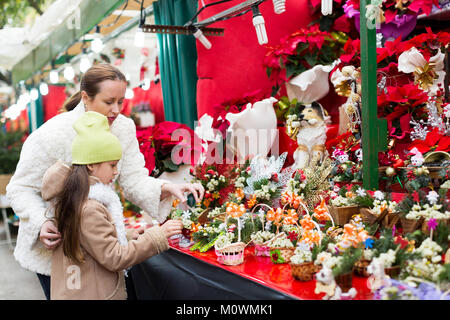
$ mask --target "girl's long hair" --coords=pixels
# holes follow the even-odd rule
[[[88,197],[90,185],[89,184],[89,171],[86,165],[73,165],[69,176],[66,178],[63,189],[57,197],[54,209],[55,213],[55,218],[57,223],[57,227],[61,234],[63,250],[65,256],[78,263],[83,263],[83,257],[80,245],[80,221],[81,211],[84,204]]]

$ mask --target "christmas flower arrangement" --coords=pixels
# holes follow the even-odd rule
[[[450,294],[441,290],[440,288],[435,285],[431,283],[421,282],[418,286],[409,284],[402,281],[391,279],[388,284],[383,286],[374,292],[373,298],[376,300],[450,300]]]
[[[438,282],[439,278],[441,274],[444,270],[444,266],[440,263],[442,259],[441,257],[442,249],[438,244],[431,240],[431,238],[426,238],[422,243],[414,252],[419,256],[414,259],[407,260],[407,264],[402,275],[402,278],[407,279],[410,277],[415,277],[434,282]]]
[[[326,197],[327,193],[330,188],[329,176],[333,168],[330,159],[326,158],[321,164],[312,165],[296,171],[294,175],[287,181],[286,186],[283,191],[283,198],[282,204],[289,203],[291,207],[298,209],[301,203],[305,204],[309,211],[313,211],[315,207],[319,204],[322,198]]]
[[[246,181],[247,185],[244,189],[244,193],[252,200],[252,205],[259,203],[264,203],[270,206],[277,200],[279,202],[282,189],[286,184],[287,182],[292,176],[294,169],[291,167],[284,169],[283,168],[287,153],[283,153],[277,158],[273,155],[267,159],[256,157],[251,160],[249,170],[249,175]]]
[[[236,192],[235,184],[235,180],[239,175],[239,169],[236,164],[208,164],[205,162],[191,169],[191,174],[193,177],[193,182],[200,182],[205,189],[205,194],[201,206],[204,209],[209,208],[213,209],[217,207],[221,207],[226,201],[229,195]],[[244,196],[237,190],[239,195]]]

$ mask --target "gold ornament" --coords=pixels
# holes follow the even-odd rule
[[[388,177],[391,177],[395,175],[395,169],[391,167],[387,167],[389,168],[386,168],[385,172]]]
[[[439,77],[435,71],[434,66],[435,68],[435,63],[427,63],[422,67],[416,67],[416,69],[414,72],[415,79],[414,83],[419,85],[421,89],[426,90],[428,90],[433,84],[434,80],[438,79]]]

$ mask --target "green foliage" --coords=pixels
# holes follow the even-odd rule
[[[22,27],[24,24],[26,18],[31,16],[41,15],[46,8],[54,1],[52,0],[0,0],[0,9],[2,13],[0,16],[0,29],[8,23],[16,27]]]
[[[443,271],[439,274],[438,278],[439,282],[443,282],[447,283],[450,282],[450,264],[448,263],[443,265]]]
[[[21,131],[13,131],[5,132],[3,125],[0,129],[0,174],[9,174],[14,172],[20,157],[20,153],[22,148],[22,139],[25,133]]]
[[[311,253],[312,251],[312,261],[315,261],[319,253],[326,250],[328,246],[329,243],[333,243],[333,239],[332,238],[328,236],[324,236],[321,242],[320,241],[320,245],[316,245],[312,248]]]
[[[363,250],[364,249],[360,248],[349,247],[348,249],[343,252],[342,258],[340,262],[333,268],[332,272],[334,277],[351,272],[356,261],[358,261],[362,256]]]
[[[444,251],[446,251],[448,246],[448,238],[450,234],[450,231],[448,226],[444,222],[440,221],[435,230],[433,234],[433,239],[438,245],[442,247]]]

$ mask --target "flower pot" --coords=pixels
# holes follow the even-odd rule
[[[378,217],[377,215],[372,212],[369,208],[361,208],[360,211],[361,216],[364,223],[366,223],[370,225],[374,224]]]
[[[396,266],[389,267],[384,269],[386,275],[387,275],[392,278],[397,278],[399,275],[401,271],[401,270],[400,266],[396,265]]]
[[[417,219],[419,220],[414,219],[410,219],[403,217],[400,218],[400,223],[402,227],[403,231],[403,234],[410,233],[411,233],[420,228],[423,222],[423,219]]]
[[[13,175],[14,174],[0,174],[0,194],[6,194],[6,187],[9,183]]]
[[[278,264],[288,263],[290,262],[290,258],[294,255],[295,248],[294,248],[293,248],[271,247],[270,252],[270,257],[272,262]]]
[[[353,215],[359,214],[359,207],[357,206],[350,206],[340,207],[330,206],[329,209],[331,215],[336,224],[342,226],[349,222]]]
[[[390,277],[393,278],[397,278],[399,276],[400,272],[401,271],[400,266],[391,266],[393,267],[385,268],[384,269],[384,273]]]
[[[238,265],[244,262],[244,253],[246,244],[242,242],[236,242],[238,243],[233,243],[224,247],[219,249],[220,248],[215,247],[215,252],[217,257],[217,261],[222,264],[227,265]]]
[[[348,292],[352,287],[352,272],[350,272],[348,273],[339,275],[335,277],[335,280],[337,284],[341,289],[343,293]]]
[[[321,268],[313,263],[315,262],[304,262],[306,263],[296,264],[290,263],[292,275],[296,280],[305,281],[309,281],[313,280],[314,276],[314,274],[318,272]]]
[[[370,260],[365,259],[361,259],[357,261],[356,261],[354,266],[353,269],[354,273],[359,276],[365,277],[369,277],[371,275],[367,272],[367,268],[371,262]]]

